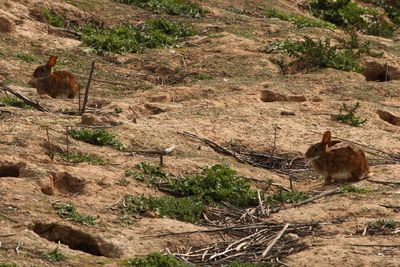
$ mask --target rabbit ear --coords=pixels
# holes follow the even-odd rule
[[[51,68],[51,67],[55,66],[57,62],[57,58],[59,57],[55,56],[52,55],[52,57],[51,55],[47,63],[47,66]]]
[[[330,131],[326,131],[323,136],[322,143],[323,144],[327,145],[331,143],[331,133]]]
[[[341,142],[342,141],[336,140],[335,141],[331,141],[328,145],[330,147],[331,147]]]

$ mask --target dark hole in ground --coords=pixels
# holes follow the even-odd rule
[[[398,68],[397,67],[384,64],[376,62],[367,62],[364,66],[363,74],[365,77],[366,81],[386,82],[393,80],[397,80],[400,79],[400,73]]]
[[[59,192],[67,194],[70,193],[74,194],[79,193],[83,193],[86,183],[86,181],[75,176],[74,176],[67,172],[62,172],[64,173],[54,173],[52,174],[53,178],[53,183]]]
[[[38,222],[39,223],[35,223],[32,230],[41,237],[53,242],[58,243],[58,241],[63,244],[67,245],[70,249],[77,250],[93,255],[98,256],[103,256],[111,258],[121,257],[121,251],[113,245],[106,242],[98,238],[95,238],[89,234],[72,228],[68,226],[55,223],[46,224]]]
[[[0,165],[0,177],[19,177],[20,175],[20,170],[21,166],[18,164],[8,164],[4,165]]]

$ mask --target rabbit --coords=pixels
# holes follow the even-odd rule
[[[323,136],[322,142],[312,145],[305,154],[306,159],[310,160],[312,165],[317,172],[325,177],[325,184],[328,185],[334,181],[351,182],[358,181],[366,178],[371,175],[369,168],[369,165],[363,150],[357,150],[349,146],[335,149],[330,148],[341,141],[331,141],[331,131],[326,131]]]
[[[35,81],[36,88],[39,95],[48,95],[54,98],[68,98],[72,99],[76,96],[79,89],[79,86],[76,79],[74,75],[66,71],[54,71],[53,73],[53,68],[57,62],[57,56],[51,55],[47,63],[47,64],[37,67],[33,73],[33,77]]]

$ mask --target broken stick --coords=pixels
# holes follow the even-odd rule
[[[288,227],[289,225],[289,223],[286,223],[286,224],[283,228],[271,242],[264,251],[261,256],[261,258],[265,258],[265,257],[268,253],[273,247],[282,236]]]
[[[293,205],[293,207],[296,207],[313,201],[330,195],[336,194],[340,192],[340,188],[338,186],[337,188],[323,192],[320,194],[316,196],[300,202]]]
[[[1,88],[4,92],[8,92],[12,94],[21,100],[26,104],[40,111],[44,112],[48,112],[50,111],[49,109],[42,106],[37,102],[35,102],[23,95],[15,91],[8,86],[4,85],[5,84],[0,84],[0,90]]]
[[[88,99],[90,86],[94,70],[95,66],[95,61],[92,62],[92,63],[90,72],[88,82],[86,88],[84,99],[81,111],[81,115],[83,115],[85,111]]]

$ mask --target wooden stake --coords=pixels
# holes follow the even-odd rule
[[[70,155],[69,140],[69,126],[66,126],[66,137],[67,153],[67,159],[69,163],[70,160]]]
[[[49,134],[48,127],[46,127],[46,131],[48,144],[50,151],[50,157],[53,162],[54,156],[53,147],[51,142]]]
[[[86,87],[84,99],[81,111],[81,115],[83,115],[85,111],[88,99],[90,86],[94,70],[95,66],[95,61],[93,61],[91,67],[90,73],[87,85]]]

